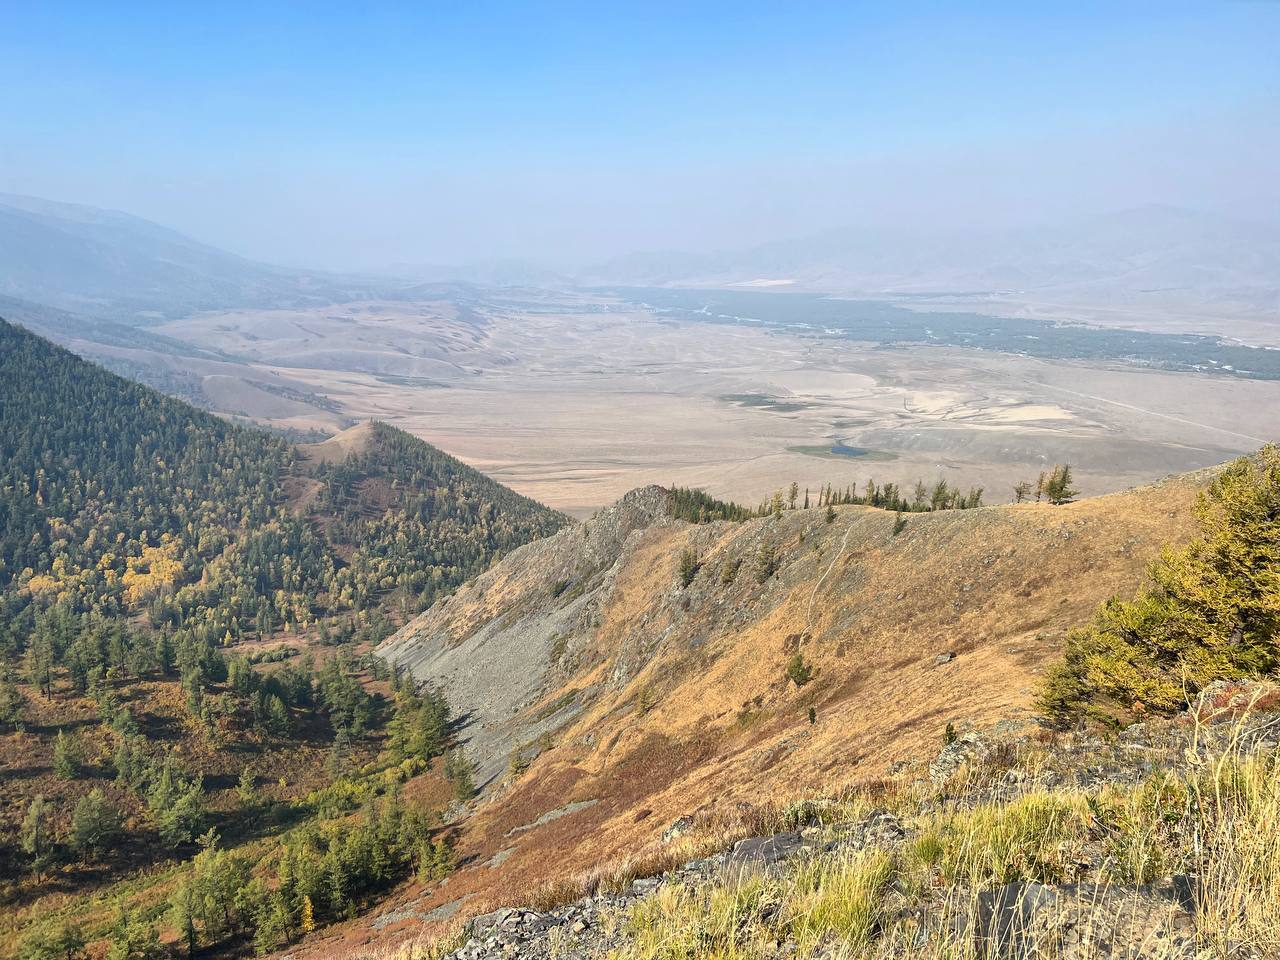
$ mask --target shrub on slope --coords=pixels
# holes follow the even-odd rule
[[[1119,725],[1148,710],[1167,714],[1185,705],[1187,698],[1214,680],[1275,673],[1280,661],[1280,448],[1268,446],[1256,455],[1231,462],[1200,497],[1196,509],[1201,535],[1182,550],[1168,550],[1150,567],[1151,586],[1134,600],[1110,599],[1098,610],[1093,623],[1069,636],[1064,659],[1049,673],[1039,702],[1043,714],[1057,726],[1066,726],[1086,716]]]

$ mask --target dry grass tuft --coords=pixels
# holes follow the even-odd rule
[[[1236,745],[1207,763],[1188,750],[1181,764],[1133,786],[1108,786],[1094,790],[1031,791],[1013,798],[930,811],[911,819],[912,835],[898,847],[814,854],[778,872],[732,872],[709,884],[671,884],[631,908],[625,919],[629,938],[614,960],[745,960],[778,956],[781,949],[796,957],[907,958],[914,960],[981,960],[992,947],[978,894],[1017,881],[1085,884],[1062,888],[1057,906],[997,935],[1019,940],[1024,958],[1062,957],[1064,931],[1075,929],[1070,957],[1230,960],[1280,957],[1280,756],[1243,754]],[[1150,883],[1175,872],[1197,878],[1194,912],[1183,930],[1175,901],[1152,896]],[[854,811],[860,802],[847,797],[816,809]],[[1092,872],[1083,868],[1089,848],[1104,852]]]

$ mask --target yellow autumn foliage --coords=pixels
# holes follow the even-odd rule
[[[176,584],[182,573],[182,565],[178,557],[180,542],[166,535],[159,545],[143,547],[140,555],[129,559],[122,579],[125,602],[130,605],[138,605],[147,601]]]
[[[41,574],[30,577],[26,585],[27,589],[34,597],[45,597],[60,591],[60,583],[55,577],[45,574]]]

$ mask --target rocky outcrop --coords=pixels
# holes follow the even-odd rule
[[[561,683],[566,667],[584,650],[601,609],[608,603],[619,569],[642,534],[654,526],[676,523],[668,519],[668,496],[663,489],[653,486],[635,490],[588,520],[516,550],[501,563],[409,623],[380,647],[381,655],[441,690],[460,715],[459,738],[477,768],[477,783],[483,788],[505,773],[513,753],[578,714],[584,698],[573,696],[531,715],[522,713]]]
[[[1004,633],[1019,639],[1000,660],[1019,662],[1052,649],[1059,633],[1042,627],[1087,609],[1117,573],[1140,570],[1146,524],[1169,528],[1181,495],[1165,489],[1159,515],[1144,517],[1145,497],[1135,494],[1050,509],[1007,510],[1000,508],[915,515],[900,529],[888,511],[843,507],[829,524],[820,510],[798,510],[741,523],[689,524],[669,518],[667,491],[653,486],[635,490],[588,520],[521,548],[405,626],[379,649],[386,658],[441,689],[462,719],[461,740],[478,768],[482,786],[499,780],[517,756],[517,770],[533,760],[551,735],[587,715],[618,717],[616,707],[638,676],[649,675],[629,696],[656,703],[675,682],[715,677],[717,664],[735,671],[798,653],[847,660],[834,666],[847,675],[850,656],[881,672],[921,644],[920,666],[938,671],[926,683],[964,708],[956,688],[975,694],[965,675],[989,676],[991,695],[1009,682],[984,648]],[[758,710],[759,688],[737,702],[724,703],[723,684],[706,707]],[[687,585],[676,576],[677,558],[688,549],[700,565]],[[990,619],[1001,604],[1016,604],[1015,616]],[[837,678],[829,671],[811,691]],[[1041,627],[1028,638],[1021,622]],[[774,558],[770,571],[760,571],[766,555]],[[1055,569],[1052,583],[1037,571]]]
[[[1133,725],[1117,740],[1082,733],[1052,748],[1027,770],[1018,765],[1019,752],[1033,744],[1035,728],[1007,721],[983,732],[973,731],[946,746],[936,758],[900,772],[905,780],[930,785],[916,816],[905,820],[889,810],[876,809],[850,822],[830,821],[835,802],[812,801],[795,808],[801,823],[786,832],[745,838],[723,851],[551,909],[504,908],[471,920],[464,943],[447,955],[448,960],[498,960],[511,957],[568,960],[600,958],[629,944],[625,912],[667,885],[697,889],[730,882],[745,873],[781,874],[817,857],[853,857],[872,848],[904,854],[934,815],[952,808],[962,798],[948,795],[948,779],[964,768],[1000,767],[987,785],[966,778],[963,804],[1007,802],[1014,797],[1050,789],[1133,785],[1153,775],[1152,756],[1168,766],[1180,758],[1196,769],[1221,756],[1270,756],[1276,752],[1280,714],[1252,709],[1231,715],[1219,709],[1208,728],[1202,715],[1206,703],[1255,705],[1276,689],[1270,683],[1247,681],[1213,685],[1179,718]],[[1082,879],[1057,884],[1026,880],[973,887],[889,893],[890,919],[913,921],[921,956],[949,955],[986,957],[990,960],[1138,960],[1189,960],[1206,955],[1197,941],[1196,916],[1202,894],[1197,876],[1174,872],[1144,884],[1117,883],[1108,877],[1108,861],[1100,856],[1095,862],[1079,864]],[[780,938],[758,955],[784,957],[796,954],[796,943]],[[667,830],[673,841],[695,825],[687,816]],[[1242,944],[1240,958],[1261,957]],[[765,910],[778,911],[778,903],[766,900]],[[838,944],[831,951],[818,956],[840,956]]]

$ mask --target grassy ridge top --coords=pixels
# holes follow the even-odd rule
[[[623,502],[590,521],[524,548],[403,629],[387,652],[442,683],[459,713],[478,712],[476,740],[509,730],[512,757],[500,757],[498,795],[463,825],[459,841],[462,866],[444,892],[424,891],[423,913],[465,896],[466,910],[527,901],[527,891],[541,882],[645,849],[676,819],[882,778],[897,762],[935,750],[948,723],[982,725],[1010,715],[1030,716],[1043,672],[1060,656],[1066,635],[1108,597],[1142,590],[1147,566],[1167,543],[1185,544],[1194,533],[1193,505],[1209,474],[1173,479],[1131,491],[1059,505],[1029,503],[902,515],[860,505],[784,509],[772,516],[690,524],[659,509],[641,524],[624,522]],[[485,683],[472,704],[464,693],[476,684],[448,665],[470,656],[515,663],[540,695],[496,704],[497,683]]]

